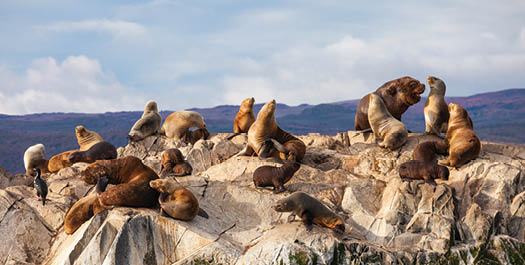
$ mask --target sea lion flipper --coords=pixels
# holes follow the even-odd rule
[[[252,148],[247,144],[246,145],[240,152],[235,155],[235,157],[242,156],[251,156],[254,152]]]
[[[199,207],[198,215],[204,218],[209,219],[209,216],[206,211],[205,211],[201,208]]]

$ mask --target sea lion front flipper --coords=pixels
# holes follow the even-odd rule
[[[235,155],[235,157],[242,156],[251,156],[254,152],[252,148],[247,144],[246,145],[240,152]]]
[[[282,153],[287,154],[288,152],[284,146],[284,145],[280,143],[277,140],[273,139],[269,139],[272,141],[274,148],[278,151]]]
[[[288,222],[293,222],[295,220],[296,214],[294,213],[292,213],[288,216],[287,221]]]
[[[203,209],[199,207],[198,215],[204,218],[208,219],[209,217],[209,216]]]
[[[446,166],[450,166],[450,162],[449,159],[445,159],[441,160],[438,160],[438,164],[441,165]]]
[[[308,232],[312,230],[313,222],[313,217],[311,213],[309,211],[305,210],[306,211],[303,211],[301,218]]]

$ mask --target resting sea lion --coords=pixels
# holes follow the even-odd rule
[[[206,128],[199,128],[197,129],[191,130],[187,130],[182,137],[182,141],[186,143],[189,143],[193,145],[198,141],[202,139],[202,140],[206,140],[209,138],[210,134]]]
[[[77,140],[78,143],[80,147],[79,150],[82,151],[88,150],[90,147],[99,142],[103,141],[102,137],[97,133],[96,132],[87,130],[86,128],[81,125],[80,125],[75,128],[75,132]]]
[[[368,111],[368,119],[375,136],[383,140],[379,144],[380,147],[387,148],[394,150],[403,145],[408,140],[408,132],[404,124],[389,113],[381,98],[374,94],[370,94],[369,99],[370,101]]]
[[[444,155],[448,154],[448,144],[444,141],[427,141],[417,145],[413,152],[413,160],[417,160],[427,162],[436,162],[436,154]]]
[[[425,91],[425,85],[420,83],[419,81],[411,77],[406,76],[406,77],[399,78],[385,83],[374,92],[363,97],[358,104],[355,119],[355,130],[365,130],[371,128],[368,120],[369,96],[372,94],[378,95],[383,101],[388,111],[392,116],[400,121],[403,113],[411,106],[419,102],[421,98],[421,94]]]
[[[424,112],[426,129],[425,130],[425,134],[433,134],[439,136],[447,131],[448,126],[447,123],[449,118],[449,114],[447,105],[445,101],[445,97],[446,87],[444,82],[440,79],[436,77],[430,76],[426,78],[431,90],[429,95],[425,103]]]
[[[71,150],[56,155],[50,158],[48,165],[48,170],[53,173],[58,171],[63,168],[69,167],[74,163],[69,162],[69,157],[71,153],[78,151],[79,150]]]
[[[166,150],[162,153],[161,160],[161,165],[160,178],[164,178],[167,176],[172,174],[176,176],[180,176],[191,175],[192,171],[192,168],[190,164],[184,160],[182,153],[176,148]]]
[[[65,233],[69,235],[73,233],[85,222],[95,215],[94,208],[97,208],[97,213],[100,212],[100,207],[97,194],[92,194],[78,200],[66,213],[64,220],[64,229]]]
[[[48,169],[48,165],[49,161],[45,157],[45,148],[43,144],[36,144],[26,149],[24,153],[24,166],[26,170],[26,175],[31,176],[35,175],[34,168],[40,168],[42,173],[49,173]]]
[[[448,129],[446,133],[446,137],[449,147],[449,155],[448,159],[438,161],[440,164],[458,168],[475,158],[479,155],[481,148],[480,140],[473,130],[473,123],[466,110],[459,105],[452,103],[450,103],[448,108],[450,115],[448,123]]]
[[[76,163],[80,162],[91,163],[95,162],[97,160],[102,160],[115,159],[117,156],[117,152],[115,147],[111,143],[103,141],[95,144],[86,151],[81,151],[73,152],[69,155],[68,160],[71,163]]]
[[[269,166],[262,166],[256,169],[253,174],[253,179],[255,187],[261,187],[274,186],[274,193],[278,193],[282,192],[286,190],[284,184],[288,182],[295,173],[300,167],[300,163],[291,160],[286,162],[283,166],[279,167]]]
[[[165,213],[175,219],[187,221],[193,220],[198,214],[203,217],[208,218],[206,213],[199,209],[199,205],[198,201],[191,191],[185,188],[181,185],[170,179],[159,179],[150,181],[150,187],[161,193],[158,200],[161,207],[161,215]]]
[[[97,184],[100,178],[107,177],[108,179],[107,183],[116,185],[99,194],[94,201],[93,199],[80,200],[72,206],[71,210],[66,214],[64,225],[67,228],[66,233],[71,234],[84,222],[92,216],[112,206],[143,207],[151,207],[155,205],[159,194],[156,190],[152,189],[149,185],[150,181],[158,178],[157,174],[150,168],[142,163],[140,159],[131,156],[110,160],[98,160],[87,167],[81,174],[81,179],[88,184]],[[81,217],[68,217],[69,214],[77,215]],[[94,205],[80,205],[86,203]],[[72,219],[72,223],[67,222]]]
[[[434,162],[428,162],[411,160],[400,165],[399,172],[400,177],[402,178],[419,179],[423,179],[428,182],[435,183],[434,179],[448,180],[449,175],[449,171],[447,167],[438,165]]]
[[[201,129],[205,129],[206,125],[204,119],[200,113],[193,111],[177,111],[170,114],[165,120],[162,126],[161,130],[161,134],[165,135],[169,138],[182,139],[185,133],[192,127],[196,127]]]
[[[153,135],[159,132],[160,124],[161,126],[162,119],[158,111],[157,103],[154,101],[148,101],[146,105],[143,113],[140,119],[135,122],[130,131],[127,138],[131,141],[140,141],[148,136]]]
[[[255,122],[255,118],[253,110],[254,100],[253,96],[252,98],[247,98],[242,101],[241,105],[237,114],[234,120],[234,124],[233,129],[235,134],[243,133],[247,133],[251,125]]]
[[[289,133],[283,130],[277,125],[274,114],[275,113],[276,103],[274,99],[264,105],[259,112],[256,121],[253,123],[248,131],[248,142],[244,149],[236,155],[251,155],[255,152],[260,158],[273,157],[285,160],[290,159],[290,154],[292,154],[293,159],[300,162],[304,157],[306,150],[306,146],[301,140]]]
[[[286,198],[280,200],[271,207],[278,212],[291,212],[301,218],[308,231],[312,230],[312,223],[321,226],[330,228],[339,233],[343,233],[345,229],[343,219],[333,212],[320,201],[303,192],[297,191]]]

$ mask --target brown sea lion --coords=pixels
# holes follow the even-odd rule
[[[370,94],[369,99],[370,101],[368,111],[368,119],[375,136],[382,140],[379,144],[380,147],[387,148],[394,150],[402,146],[408,140],[408,131],[403,123],[391,115],[380,97],[374,94]]]
[[[284,165],[279,167],[271,166],[262,166],[256,169],[253,174],[253,179],[255,187],[262,187],[273,186],[274,193],[278,193],[282,192],[286,190],[284,184],[288,182],[300,167],[299,163],[295,161],[289,160]]]
[[[399,174],[401,178],[419,179],[423,179],[428,182],[434,183],[436,179],[448,180],[449,175],[449,171],[447,167],[439,165],[434,162],[427,162],[421,161],[411,160],[400,165],[399,170]]]
[[[107,189],[98,195],[96,200],[80,200],[71,207],[76,211],[70,210],[65,218],[64,226],[69,227],[66,233],[70,234],[76,230],[82,223],[86,221],[92,216],[112,206],[143,207],[151,207],[155,205],[158,198],[159,193],[148,185],[150,181],[158,178],[157,174],[150,168],[142,163],[140,159],[131,156],[110,160],[98,160],[87,167],[81,174],[81,179],[88,184],[97,184],[100,178],[106,177],[109,184],[116,185]],[[68,217],[69,214],[74,214],[80,217]],[[71,224],[66,220],[75,220]],[[80,205],[85,203],[94,204],[92,205]]]
[[[437,154],[442,155],[448,155],[448,144],[444,141],[427,141],[417,145],[413,152],[413,160],[417,160],[427,162],[436,162],[436,158]]]
[[[161,160],[161,165],[160,178],[164,178],[169,175],[182,176],[191,175],[192,171],[192,168],[190,164],[184,160],[182,153],[176,148],[166,150],[162,153]]]
[[[94,208],[100,209],[100,207],[97,194],[92,194],[82,198],[75,203],[66,213],[64,220],[64,229],[65,233],[69,235],[73,233],[85,222],[95,215]]]
[[[182,186],[173,180],[169,179],[159,179],[150,181],[150,187],[161,193],[158,200],[161,207],[161,215],[164,213],[175,219],[187,221],[193,220],[198,214],[206,218],[208,218],[207,214],[199,214],[199,205],[198,201],[192,192]]]
[[[210,135],[209,131],[205,128],[196,128],[198,129],[190,130],[186,130],[186,131],[182,137],[182,141],[193,145],[198,141],[202,139],[202,140],[206,140],[208,139]]]
[[[449,155],[448,159],[440,160],[439,164],[458,168],[475,158],[479,155],[481,148],[480,140],[473,130],[473,123],[466,110],[458,104],[450,103],[448,108],[450,115],[446,137],[449,147]]]
[[[251,125],[255,122],[255,118],[253,110],[254,100],[253,96],[252,98],[247,98],[243,100],[241,104],[238,112],[236,116],[235,116],[233,129],[234,133],[238,134],[241,133],[247,133]]]
[[[26,174],[29,176],[32,176],[36,174],[33,168],[40,168],[41,173],[49,173],[48,166],[49,161],[45,157],[45,148],[43,144],[35,144],[35,145],[28,147],[24,153],[24,166],[26,170]]]
[[[48,170],[53,173],[58,171],[63,168],[69,167],[74,163],[69,162],[69,158],[70,154],[80,150],[71,150],[56,155],[52,157],[49,161],[48,166]]]
[[[372,93],[380,96],[389,112],[392,116],[400,121],[403,113],[411,106],[419,102],[421,98],[421,94],[425,91],[425,85],[420,83],[419,81],[411,77],[406,76],[385,83],[374,92],[363,97],[358,104],[355,119],[355,130],[365,130],[371,128],[368,119],[369,97]]]
[[[108,142],[104,141],[97,143],[89,148],[89,149],[85,151],[81,151],[73,152],[69,155],[68,160],[71,163],[79,163],[77,162],[92,163],[97,160],[101,160],[114,159],[117,157],[117,153],[116,149],[112,144]]]
[[[147,137],[158,133],[161,125],[162,119],[158,111],[157,103],[154,101],[147,101],[144,111],[140,119],[135,122],[130,131],[128,135],[128,140],[134,142],[139,141]]]
[[[297,191],[286,198],[280,200],[271,207],[278,212],[291,212],[295,215],[301,218],[308,231],[312,230],[312,224],[330,228],[338,233],[343,233],[345,229],[344,223],[342,218],[333,212],[320,201],[303,192]]]
[[[103,141],[102,137],[97,133],[96,132],[87,130],[84,126],[80,125],[75,128],[75,132],[77,140],[78,143],[80,147],[79,150],[82,151],[88,150],[90,147],[99,142]]]
[[[445,97],[446,89],[445,83],[440,79],[436,77],[430,76],[427,79],[427,81],[431,90],[429,95],[425,103],[424,111],[425,123],[426,128],[425,131],[426,134],[431,134],[439,136],[447,131],[448,126],[447,123],[449,118],[449,114],[447,105],[445,101]]]
[[[306,145],[301,140],[289,133],[283,130],[277,125],[274,114],[275,113],[276,103],[274,99],[264,105],[259,112],[256,121],[253,123],[248,131],[248,142],[244,149],[236,155],[251,155],[255,152],[260,158],[273,157],[288,160],[291,153],[295,161],[300,161],[303,159],[306,152]]]
[[[182,139],[188,130],[192,127],[196,127],[202,129],[206,129],[206,125],[204,119],[200,113],[193,111],[176,111],[167,116],[161,129],[161,134],[165,135],[169,138]]]

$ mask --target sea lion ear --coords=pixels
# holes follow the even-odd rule
[[[397,92],[398,85],[397,82],[394,82],[390,84],[386,89],[387,94],[391,95],[392,96],[396,94]]]

